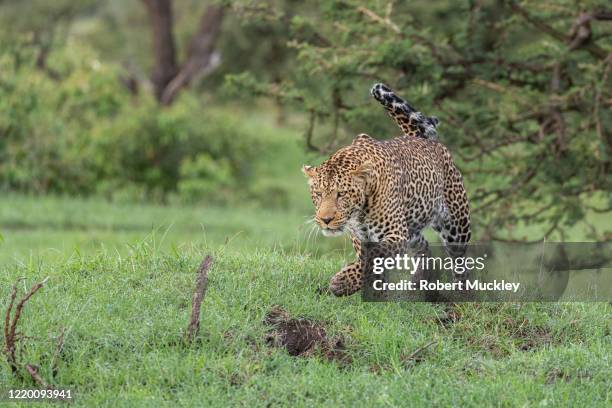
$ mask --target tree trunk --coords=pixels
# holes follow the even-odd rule
[[[154,59],[155,64],[152,76],[156,99],[163,105],[169,105],[174,101],[180,90],[196,80],[213,71],[220,64],[220,57],[215,47],[220,31],[224,14],[223,6],[212,5],[207,8],[201,19],[198,30],[190,42],[187,59],[179,69],[177,65],[174,38],[172,29],[173,23],[171,0],[143,0],[149,12],[153,29]]]
[[[160,99],[166,86],[174,77],[178,70],[176,62],[176,55],[173,32],[173,21],[171,0],[143,0],[148,10],[151,21],[153,33],[153,42],[154,66],[151,80],[154,86],[155,95],[158,100]]]

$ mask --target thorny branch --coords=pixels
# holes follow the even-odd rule
[[[21,298],[16,307],[13,316],[11,316],[17,295],[17,285],[24,279],[18,279],[12,289],[10,297],[9,305],[6,311],[4,331],[5,348],[4,352],[8,363],[11,368],[13,375],[19,376],[19,369],[21,365],[18,361],[16,355],[17,342],[24,337],[18,337],[16,330],[24,306],[35,293],[47,282],[48,278],[45,278],[44,280],[34,285],[26,295]],[[53,390],[53,386],[44,381],[38,372],[38,368],[31,364],[25,364],[24,367],[36,383],[45,388]]]

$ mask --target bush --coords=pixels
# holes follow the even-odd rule
[[[164,198],[170,193],[177,193],[189,201],[204,199],[217,201],[229,199],[230,194],[220,194],[229,189],[236,189],[247,184],[252,173],[251,163],[258,150],[259,143],[256,138],[226,115],[205,113],[199,102],[187,94],[168,108],[162,108],[150,99],[130,109],[128,113],[98,129],[95,138],[98,150],[104,153],[98,167],[104,168],[102,179],[116,181],[120,190],[133,184],[144,187],[146,198]]]
[[[289,208],[290,202],[288,193],[286,189],[274,183],[267,183],[257,184],[251,189],[249,198],[265,207],[272,208],[285,209]]]
[[[192,159],[190,157],[182,162],[180,169],[180,180],[178,184],[178,190],[179,196],[188,201],[197,201],[205,197],[210,197],[214,202],[226,201],[230,191],[234,183],[234,179],[229,161],[223,159],[219,160],[215,160],[207,153],[203,153]]]
[[[169,108],[161,108],[145,91],[136,97],[130,94],[119,81],[119,72],[115,67],[102,64],[86,50],[72,47],[70,54],[66,51],[55,56],[55,64],[60,68],[61,78],[53,79],[34,67],[33,59],[23,55],[18,58],[6,53],[0,55],[0,71],[12,73],[0,77],[0,161],[0,185],[7,189],[38,193],[101,194],[113,199],[165,201],[171,195],[191,202],[199,200],[227,201],[245,188],[253,172],[252,163],[261,143],[251,131],[242,127],[234,117],[220,114],[209,114],[196,98],[186,93]]]

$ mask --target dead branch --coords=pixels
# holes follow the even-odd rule
[[[209,6],[202,17],[198,31],[194,36],[189,46],[188,57],[174,78],[171,79],[161,94],[160,102],[165,105],[171,104],[181,89],[214,71],[219,66],[221,59],[219,52],[215,49],[224,15],[224,8],[221,6]]]
[[[19,319],[21,314],[22,309],[27,302],[46,282],[49,278],[45,278],[44,280],[34,285],[26,295],[21,299],[16,308],[11,325],[9,336],[14,338],[17,325]]]
[[[216,45],[224,15],[224,6],[209,5],[201,19],[198,30],[194,35],[189,45],[187,60],[180,67],[177,63],[175,41],[173,33],[173,22],[172,5],[170,0],[142,0],[147,8],[151,22],[153,34],[153,51],[155,59],[155,67],[151,78],[155,89],[155,96],[162,105],[171,105],[181,89],[213,71],[220,63],[220,55],[216,49]]]
[[[10,335],[11,318],[11,314],[17,292],[17,285],[23,278],[16,281],[12,289],[10,301],[5,316],[4,334],[5,342],[5,350],[7,361],[11,367],[13,374],[17,371],[16,361],[15,354],[15,341],[14,337]]]
[[[32,377],[33,380],[36,381],[36,384],[40,385],[40,386],[49,390],[53,390],[56,388],[51,385],[52,384],[47,384],[47,382],[42,378],[38,372],[38,368],[35,365],[29,364],[24,365]]]
[[[45,382],[38,372],[38,367],[34,365],[30,364],[26,364],[25,367],[28,372],[36,383],[42,387],[48,390],[52,390],[55,389],[53,386]]]
[[[208,254],[202,262],[198,269],[198,273],[196,281],[196,286],[193,297],[191,316],[190,322],[188,327],[186,339],[190,344],[199,333],[200,323],[200,311],[202,302],[204,297],[208,279],[207,277],[209,269],[212,263],[212,257]]]
[[[11,314],[16,297],[18,284],[23,278],[17,280],[13,287],[11,294],[11,299],[5,315],[5,325],[4,329],[5,343],[5,353],[8,363],[11,367],[13,374],[17,374],[19,365],[16,358],[16,344],[17,340],[16,333],[16,329],[24,306],[31,297],[45,284],[49,277],[34,285],[26,295],[20,300],[15,309],[15,312],[11,320]]]

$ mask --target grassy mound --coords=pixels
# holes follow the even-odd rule
[[[467,304],[451,306],[419,303],[365,303],[357,296],[342,299],[316,293],[343,261],[337,258],[320,259],[306,254],[292,254],[279,250],[255,250],[248,253],[214,250],[207,292],[202,308],[201,334],[190,346],[182,340],[188,323],[196,268],[207,250],[195,248],[182,251],[161,251],[148,240],[130,247],[125,254],[103,251],[93,255],[71,255],[60,262],[2,267],[1,282],[10,283],[23,276],[27,279],[19,287],[20,295],[35,282],[49,276],[46,286],[27,303],[18,329],[25,335],[20,361],[38,365],[42,376],[55,385],[74,388],[79,406],[127,406],[178,403],[187,406],[207,406],[287,404],[305,406],[329,404],[368,405],[482,405],[521,406],[541,403],[574,406],[588,400],[591,406],[605,406],[609,401],[610,306],[606,304]],[[279,305],[291,317],[307,319],[325,328],[326,339],[343,338],[343,363],[316,352],[293,357],[286,349],[269,344],[270,328],[265,319]],[[16,388],[35,385],[28,379],[14,379],[7,364],[0,364],[0,383]],[[11,284],[1,285],[0,306],[6,310]],[[62,350],[56,351],[58,335],[64,330]]]

